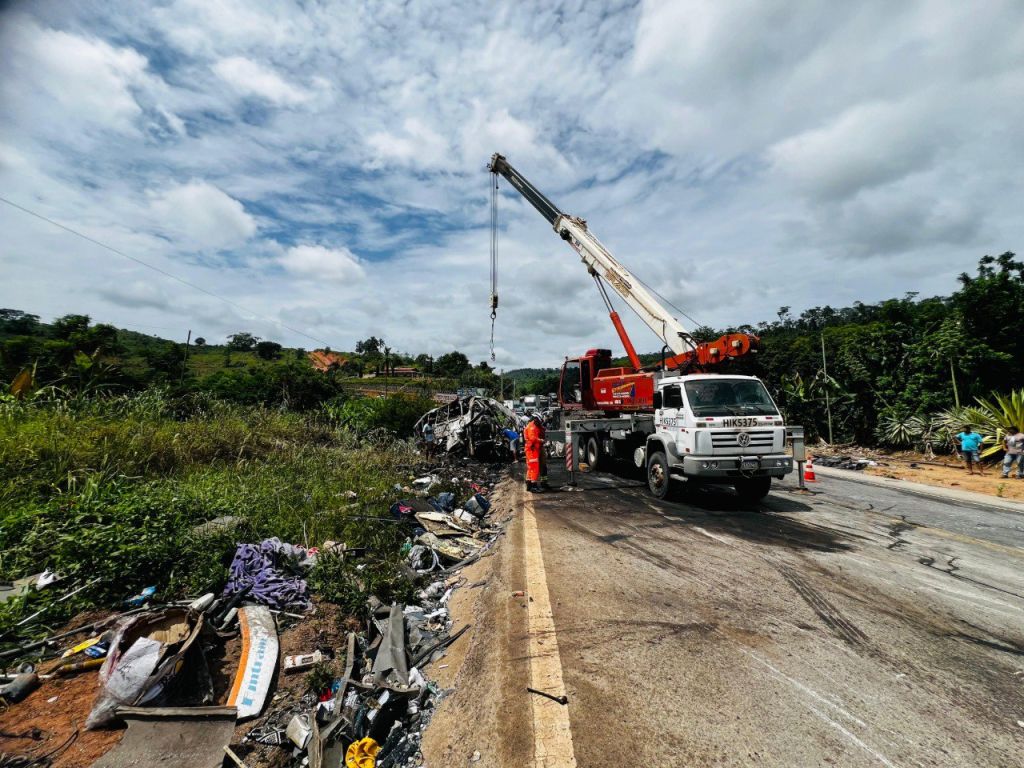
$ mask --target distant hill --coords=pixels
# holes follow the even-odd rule
[[[555,368],[522,368],[504,372],[503,376],[507,379],[517,381],[521,381],[540,378],[554,374],[558,374],[559,369]]]
[[[305,381],[309,401],[341,392],[450,390],[465,385],[497,391],[498,377],[484,362],[474,367],[463,354],[455,350],[435,358],[425,354],[413,356],[392,351],[385,357],[383,340],[372,337],[357,344],[355,353],[321,350],[320,358],[338,361],[337,370],[316,370],[305,349],[286,347],[241,331],[229,337],[226,344],[208,344],[201,335],[193,336],[190,345],[103,323],[94,324],[86,315],[67,315],[45,323],[37,315],[10,308],[0,310],[0,388],[26,370],[31,372],[36,386],[56,384],[65,389],[122,391],[139,389],[156,384],[184,391],[202,390],[244,402],[274,402],[276,398],[294,399],[296,386]],[[404,369],[390,377],[381,375],[386,364],[392,369]],[[371,384],[362,374],[376,375]]]

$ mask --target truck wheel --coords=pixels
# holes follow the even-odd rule
[[[595,436],[590,436],[586,442],[584,454],[585,459],[592,472],[598,471],[601,463],[601,458],[599,442]]]
[[[769,493],[771,486],[771,477],[763,477],[761,478],[747,478],[740,480],[735,483],[735,488],[741,499],[747,502],[756,502],[761,500]]]
[[[671,484],[668,463],[664,452],[659,451],[651,454],[647,464],[647,480],[649,489],[652,495],[659,499],[665,499],[669,494]]]

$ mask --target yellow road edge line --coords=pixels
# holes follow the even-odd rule
[[[524,538],[526,581],[528,600],[528,629],[531,687],[559,696],[565,694],[561,663],[536,518],[532,499],[527,498],[524,508]],[[532,702],[534,741],[534,768],[575,768],[576,764],[568,707],[541,696],[530,694]]]

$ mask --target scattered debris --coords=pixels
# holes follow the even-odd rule
[[[319,650],[309,654],[290,655],[285,657],[283,670],[285,674],[293,674],[302,671],[306,671],[326,658]]]
[[[238,768],[248,768],[244,762],[239,757],[228,745],[224,745],[224,752]]]
[[[355,579],[370,564],[374,549],[326,540],[319,549],[292,545],[275,538],[237,545],[225,590],[182,598],[171,604],[153,587],[115,601],[121,613],[80,616],[76,627],[4,651],[8,662],[30,653],[49,661],[38,676],[31,664],[5,680],[6,700],[28,714],[25,723],[41,729],[38,764],[28,751],[23,765],[48,766],[46,754],[67,749],[78,737],[77,724],[85,720],[89,731],[63,760],[105,768],[173,762],[191,766],[276,766],[410,768],[421,765],[421,735],[444,693],[426,675],[470,626],[454,629],[448,606],[456,589],[471,587],[458,571],[487,553],[503,530],[492,521],[490,493],[504,468],[449,456],[411,470],[388,517],[375,517],[401,529],[405,602],[369,598],[362,627],[336,605],[311,596],[305,578],[326,551],[355,561]],[[193,531],[198,535],[240,529],[234,521],[215,519]],[[475,451],[484,449],[482,425],[466,424]],[[482,398],[472,398],[474,413],[490,413]],[[118,744],[121,733],[111,728],[124,721],[129,726]],[[37,702],[30,690],[46,685]],[[85,588],[72,584],[70,595]]]
[[[234,595],[248,588],[252,597],[267,606],[283,610],[291,609],[306,610],[310,605],[306,582],[302,577],[315,561],[303,547],[287,544],[274,537],[263,541],[259,544],[240,544],[231,563],[229,580],[224,590],[224,596]]]
[[[238,612],[242,644],[242,651],[238,669],[228,700],[228,706],[237,707],[238,719],[244,719],[256,716],[262,711],[267,695],[275,678],[274,674],[278,656],[278,643],[277,630],[273,615],[265,606],[244,606]]]
[[[376,741],[369,737],[367,737],[351,744],[346,752],[345,760],[346,768],[374,768],[376,765],[376,757],[380,749]]]
[[[14,598],[23,596],[34,590],[40,590],[58,581],[62,578],[59,574],[46,570],[41,573],[36,574],[12,581],[0,582],[0,605]]]
[[[847,455],[825,456],[814,455],[814,463],[822,466],[836,468],[851,470],[862,470],[868,467],[878,466],[879,463],[870,459],[859,457],[854,457]]]
[[[155,586],[148,586],[140,594],[128,599],[125,603],[125,607],[132,608],[141,607],[150,601],[157,591]]]
[[[133,616],[119,623],[110,645],[110,650],[99,672],[99,681],[103,687],[86,722],[86,728],[90,730],[111,724],[116,718],[115,712],[118,707],[129,706],[158,701],[167,691],[174,678],[186,665],[186,658],[203,626],[203,616],[182,608],[166,608]]]
[[[25,672],[6,679],[0,686],[0,700],[6,705],[12,704],[22,700],[30,693],[40,686],[40,680],[38,675],[33,672]]]
[[[531,693],[550,699],[564,706],[568,704],[568,697],[564,695],[558,695],[558,696],[542,691],[527,686],[526,690]]]

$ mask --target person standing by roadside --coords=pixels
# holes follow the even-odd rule
[[[526,491],[535,493],[542,490],[540,484],[542,455],[544,446],[543,441],[544,431],[537,416],[532,415],[523,432],[524,448],[526,463]]]
[[[1002,478],[1007,478],[1015,461],[1017,465],[1016,479],[1024,479],[1024,428],[1018,427],[1014,430],[1009,430],[1004,438],[1004,444],[1005,454],[1003,459],[1002,474]]]
[[[429,422],[422,426],[421,433],[424,445],[425,459],[432,460],[434,456],[436,446],[434,428]]]
[[[982,468],[979,451],[983,438],[982,434],[972,431],[972,426],[965,426],[963,431],[955,436],[959,443],[959,447],[961,455],[969,474],[975,474],[973,466],[977,465],[979,475],[984,474]]]

